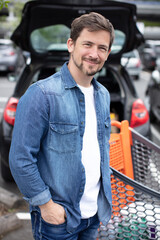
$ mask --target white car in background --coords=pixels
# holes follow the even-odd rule
[[[121,64],[126,67],[127,70],[130,75],[131,76],[135,79],[139,79],[140,74],[142,70],[142,65],[140,57],[138,50],[134,49],[134,50],[123,54],[121,60]]]
[[[0,39],[0,72],[15,72],[18,68],[23,66],[25,61],[21,50],[17,47],[15,47],[14,43],[9,39]]]

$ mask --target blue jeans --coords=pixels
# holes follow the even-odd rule
[[[97,214],[94,216],[90,218],[86,219],[82,219],[80,224],[75,230],[72,234],[66,231],[66,222],[62,224],[58,225],[54,225],[46,222],[41,218],[41,214],[39,212],[35,211],[31,213],[32,228],[33,234],[35,240],[96,240],[98,234],[98,230],[100,223]]]

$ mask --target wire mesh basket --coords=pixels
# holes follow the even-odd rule
[[[160,147],[155,144],[133,130],[129,125],[127,120],[121,122],[113,121],[112,125],[118,127],[120,132],[111,134],[110,143],[110,163],[113,173],[111,176],[112,196],[112,216],[107,226],[100,225],[99,234],[97,239],[102,240],[106,239],[116,240],[120,239],[127,240],[155,239],[160,240],[160,173]]]
[[[107,239],[116,240],[120,239],[125,240],[139,240],[143,239],[154,240],[160,240],[160,193],[145,186],[129,178],[123,174],[112,168],[113,173],[111,177],[112,192],[112,196],[113,200],[112,203],[113,207],[112,216],[107,226],[101,225],[99,229],[98,239],[101,240],[109,240]]]
[[[136,132],[132,130],[131,132],[132,134],[132,144],[131,149],[132,155],[132,159],[134,171],[134,179],[139,182],[144,184],[144,185],[149,187],[159,192],[160,192],[160,147],[155,144],[147,139],[140,135]]]
[[[141,135],[133,129],[129,127],[129,122],[125,120],[121,122],[121,123],[117,121],[113,121],[112,124],[113,125],[120,129],[120,133],[112,133],[110,141],[110,166],[114,168],[120,172],[142,184],[151,188],[157,191],[160,191],[160,147]]]

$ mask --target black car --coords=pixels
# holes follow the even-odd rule
[[[155,41],[152,41],[146,40],[145,43],[140,46],[138,50],[139,50],[140,55],[143,66],[143,68],[147,70],[151,70],[151,71],[155,69],[157,64],[157,55],[155,45],[152,43]]]
[[[63,63],[68,60],[69,56],[66,43],[70,33],[70,25],[73,19],[83,14],[93,11],[100,13],[108,18],[112,23],[115,29],[115,39],[110,56],[103,68],[95,77],[109,90],[111,98],[111,118],[121,121],[127,119],[133,128],[146,137],[150,137],[150,124],[148,112],[143,102],[138,97],[131,78],[125,68],[120,63],[122,54],[130,51],[138,47],[144,38],[137,28],[136,23],[136,5],[115,1],[95,0],[68,0],[67,2],[64,0],[42,0],[34,1],[30,1],[25,4],[22,16],[22,21],[14,32],[11,38],[22,50],[30,53],[30,60],[20,75],[16,84],[15,89],[4,110],[4,114],[0,126],[0,150],[2,177],[7,181],[12,179],[8,165],[8,156],[12,135],[13,128],[15,119],[16,109],[19,99],[25,92],[30,85],[40,79],[44,79],[59,70]]]

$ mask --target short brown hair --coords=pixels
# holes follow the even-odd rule
[[[111,48],[114,38],[114,30],[113,26],[110,21],[100,14],[95,12],[90,12],[89,14],[85,14],[73,20],[71,27],[70,37],[75,43],[80,34],[83,29],[86,28],[90,31],[92,32],[102,30],[106,31],[110,33],[110,42],[109,49]]]

